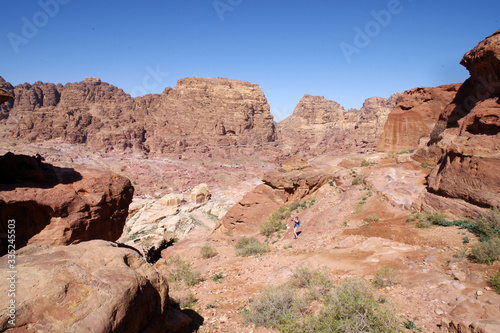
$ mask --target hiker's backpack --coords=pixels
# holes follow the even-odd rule
[[[298,220],[298,226],[300,226],[301,222],[301,220]]]

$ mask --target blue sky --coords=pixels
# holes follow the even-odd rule
[[[374,96],[389,97],[392,93],[420,86],[431,86],[464,81],[469,75],[459,63],[463,55],[480,41],[500,28],[500,2],[496,0],[486,1],[374,0],[370,1],[304,0],[148,0],[144,1],[50,0],[20,1],[2,1],[3,18],[0,22],[0,75],[13,84],[38,81],[59,83],[78,82],[89,76],[99,77],[131,94],[158,93],[168,86],[174,87],[178,79],[191,76],[228,78],[249,81],[260,85],[267,97],[273,114],[278,121],[291,114],[295,106],[304,94],[321,95],[338,102],[346,108],[359,108],[365,99]]]

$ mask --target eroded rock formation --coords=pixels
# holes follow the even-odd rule
[[[169,307],[168,283],[138,252],[100,239],[69,246],[50,246],[30,245],[18,251],[16,261],[17,276],[16,285],[16,331],[37,332],[173,332],[190,322],[189,318]],[[12,327],[8,322],[7,301],[0,305],[0,330],[5,331]],[[0,280],[0,290],[4,295],[8,294],[9,282],[6,278]],[[2,267],[7,267],[7,256],[2,256],[0,262]]]
[[[224,150],[260,146],[277,140],[272,116],[266,99],[258,85],[246,82],[226,79],[190,78],[179,80],[175,88],[167,88],[160,94],[152,94],[136,98],[132,98],[121,90],[96,78],[86,78],[84,82],[70,83],[65,85],[37,82],[32,85],[26,83],[15,87],[2,80],[0,86],[14,96],[14,100],[5,104],[0,111],[2,115],[0,119],[8,129],[8,135],[15,135],[19,140],[34,141],[60,139],[70,143],[87,144],[96,150],[103,151],[115,150],[120,151],[130,149],[150,154],[214,153],[224,156]]]
[[[296,163],[297,159],[292,158],[292,160],[282,162],[287,169],[282,168],[270,172],[264,175],[263,182],[243,197],[237,204],[232,207],[218,223],[212,236],[213,239],[223,239],[227,236],[246,234],[251,234],[257,232],[259,227],[269,216],[272,211],[286,204],[303,199],[305,197],[314,193],[322,186],[334,178],[332,175],[312,166],[304,166],[304,164]],[[291,167],[296,164],[296,168]]]
[[[365,100],[363,107],[359,110],[352,109],[346,110],[337,103],[318,96],[305,95],[295,108],[293,115],[280,122],[277,127],[284,155],[292,155],[311,156],[327,153],[348,153],[373,151],[380,136],[389,111],[394,107],[395,101],[399,94],[395,94],[388,99],[375,97]]]
[[[452,101],[456,94],[460,84],[451,84],[431,88],[423,87],[415,88],[405,92],[397,99],[395,107],[390,112],[384,126],[384,130],[380,138],[377,146],[377,150],[382,151],[391,151],[395,152],[414,149],[418,148],[419,141],[422,137],[429,136],[445,107]]]
[[[458,198],[483,207],[500,207],[500,136],[500,30],[479,43],[473,50],[465,54],[461,62],[469,71],[471,76],[460,88],[454,100],[446,107],[432,133],[429,145],[417,152],[417,156],[436,156],[434,163],[441,157],[427,153],[438,150],[443,151],[443,156],[429,177],[429,189],[438,194],[454,198]]]
[[[42,244],[65,245],[93,239],[101,239],[115,241],[120,237],[128,214],[128,207],[133,197],[133,188],[129,180],[121,176],[107,172],[85,169],[60,168],[41,162],[39,158],[8,153],[0,158],[0,170],[3,175],[0,179],[0,205],[1,233],[7,233],[7,220],[15,220],[16,226],[16,246],[19,248],[27,244]],[[2,254],[6,252],[6,246],[1,246]]]

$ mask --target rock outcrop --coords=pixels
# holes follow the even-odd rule
[[[42,332],[173,332],[191,322],[187,316],[170,308],[169,303],[168,285],[161,275],[134,250],[101,240],[96,240],[68,246],[50,246],[30,245],[18,251],[16,261],[16,269],[17,273],[15,299],[16,308],[15,331]],[[7,300],[0,305],[0,331],[6,331],[13,326],[8,323]],[[7,297],[10,283],[6,278],[0,280],[0,291]],[[0,267],[7,267],[7,256],[3,256],[0,260]]]
[[[451,104],[447,106],[431,134],[431,140],[428,145],[417,152],[417,156],[432,156],[429,151],[442,150],[443,156],[428,178],[429,189],[435,193],[449,197],[462,199],[468,202],[484,207],[500,207],[500,147],[500,30],[480,43],[471,51],[464,56],[461,62],[469,71],[471,76],[460,88]]]
[[[377,151],[390,151],[395,152],[414,149],[418,148],[419,141],[422,137],[429,136],[444,109],[454,98],[461,84],[451,84],[431,88],[423,87],[415,88],[405,92],[397,99],[395,106],[389,114],[377,146]]]
[[[16,220],[16,246],[19,248],[27,244],[40,244],[65,245],[93,239],[116,241],[122,233],[133,193],[133,188],[129,180],[121,176],[107,172],[85,169],[59,168],[42,162],[40,158],[8,153],[0,158],[0,205],[1,233],[7,233],[7,220]],[[2,238],[2,255],[6,250]]]
[[[35,141],[57,139],[76,144],[86,144],[99,151],[115,151],[132,150],[153,155],[214,153],[224,155],[233,150],[251,148],[248,154],[255,153],[254,147],[264,145],[277,139],[273,119],[266,99],[258,85],[229,79],[189,78],[179,80],[175,88],[167,88],[160,94],[152,94],[136,98],[132,98],[121,90],[96,78],[86,78],[84,82],[70,83],[65,85],[37,82],[32,85],[26,83],[15,87],[2,80],[0,87],[13,95],[15,99],[2,106],[0,119],[8,130],[6,135],[14,135],[18,140]]]
[[[347,111],[337,103],[318,96],[305,95],[297,105],[292,116],[285,119],[278,124],[278,131],[284,156],[293,155],[310,156],[328,153],[336,154],[374,151],[388,114],[395,104],[396,97],[400,94],[395,94],[388,99],[377,97],[367,99],[360,110],[351,109]]]
[[[295,163],[298,159],[294,159],[284,162],[287,169],[282,168],[270,172],[264,175],[263,182],[243,197],[237,204],[232,207],[218,223],[211,237],[216,240],[223,239],[227,236],[231,237],[236,234],[250,234],[258,232],[260,224],[264,222],[269,216],[272,211],[284,205],[301,199],[314,193],[322,186],[334,178],[332,175],[312,166],[307,167],[300,163]],[[296,164],[297,168],[291,168],[291,164]]]

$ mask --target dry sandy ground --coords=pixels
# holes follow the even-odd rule
[[[270,329],[245,326],[239,312],[250,305],[249,300],[256,297],[265,286],[284,284],[295,268],[302,266],[312,268],[327,267],[332,280],[337,283],[350,276],[359,276],[370,282],[378,270],[384,266],[396,269],[400,278],[398,285],[377,291],[398,309],[402,321],[411,320],[424,332],[439,332],[438,324],[444,319],[461,320],[468,323],[481,319],[500,319],[500,296],[487,285],[487,278],[500,270],[500,263],[490,266],[474,264],[464,258],[455,259],[454,255],[464,247],[469,248],[477,241],[473,234],[455,227],[434,227],[427,229],[417,229],[414,223],[405,222],[409,211],[394,207],[375,193],[368,197],[360,212],[356,211],[358,204],[370,191],[365,185],[350,186],[341,194],[338,188],[326,185],[316,195],[316,204],[299,214],[302,221],[299,238],[293,239],[290,227],[281,239],[271,245],[272,250],[263,256],[242,258],[235,255],[234,245],[205,240],[208,234],[188,239],[166,250],[165,258],[177,255],[193,264],[193,269],[200,271],[206,280],[191,288],[171,286],[171,294],[174,298],[193,293],[198,300],[193,308],[204,320],[199,332],[274,332]],[[203,244],[210,244],[216,248],[218,255],[210,259],[202,259],[199,250]],[[388,167],[418,169],[411,165],[396,165],[390,160],[382,160],[371,169]],[[379,218],[378,222],[367,223],[363,220],[373,213]],[[339,158],[323,159],[322,162],[336,164]],[[223,274],[223,279],[219,282],[213,281],[214,274]],[[156,266],[165,273],[165,263],[163,259]],[[465,236],[472,241],[468,244],[462,243]]]

